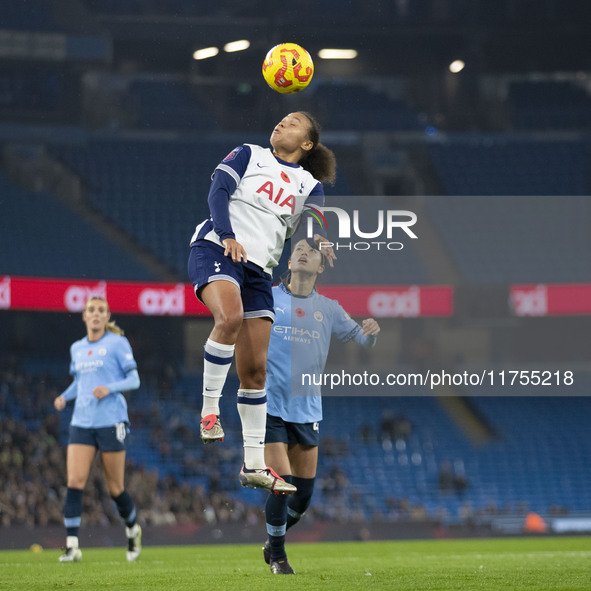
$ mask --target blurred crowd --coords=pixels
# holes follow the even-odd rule
[[[236,477],[242,456],[239,445],[216,446],[205,451],[198,434],[198,415],[181,394],[173,397],[171,388],[174,378],[155,375],[152,380],[148,375],[142,381],[144,405],[130,405],[132,437],[126,472],[126,486],[136,503],[140,522],[152,525],[171,525],[240,523],[247,525],[262,524],[264,520],[264,496],[253,506],[251,497],[244,495]],[[58,414],[53,407],[53,400],[69,384],[69,378],[56,379],[50,375],[34,375],[19,368],[15,360],[0,359],[0,527],[62,525],[66,489],[66,449],[68,417],[65,412]],[[307,520],[346,522],[417,520],[449,517],[443,507],[440,514],[428,516],[426,507],[392,495],[380,506],[374,497],[352,484],[347,471],[352,455],[350,446],[379,441],[385,449],[408,440],[414,430],[411,422],[403,414],[387,411],[378,420],[377,429],[365,424],[354,441],[324,437],[320,444],[320,453],[324,462],[317,476],[313,501],[307,512]],[[114,504],[107,493],[99,459],[94,464],[83,498],[83,521],[85,525],[104,525],[121,523]],[[478,516],[509,513],[513,508],[491,506],[475,511],[464,498],[464,492],[470,485],[461,466],[443,462],[434,485],[442,498],[454,495],[461,503],[459,516],[465,523]],[[240,441],[240,434],[228,423],[228,443]]]
[[[0,422],[0,525],[7,528],[12,525],[41,526],[63,523],[63,507],[66,490],[66,449],[59,444],[59,416],[51,415],[46,418],[38,431],[28,431],[25,423],[3,418]],[[239,522],[257,523],[261,509],[252,508],[224,493],[213,490],[206,492],[205,486],[193,486],[187,483],[180,483],[171,475],[161,478],[156,469],[151,469],[128,462],[127,473],[127,487],[136,502],[139,520],[143,523],[157,525]],[[105,488],[103,475],[97,460],[92,469],[83,499],[83,520],[85,525],[104,525],[121,523],[116,509]]]

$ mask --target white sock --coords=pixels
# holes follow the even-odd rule
[[[237,406],[242,425],[244,452],[244,464],[247,469],[264,469],[266,466],[264,456],[264,444],[266,429],[267,399],[265,390],[238,389]]]
[[[136,522],[131,528],[128,527],[124,528],[126,529],[126,536],[129,538],[135,538],[138,534],[139,530],[139,526]]]
[[[210,339],[205,343],[204,359],[203,390],[203,400],[201,418],[211,414],[220,415],[219,400],[222,395],[222,390],[226,380],[228,372],[230,368],[234,353],[234,345],[229,345],[218,343]]]
[[[66,548],[78,549],[79,547],[79,540],[77,536],[67,536],[66,543]]]

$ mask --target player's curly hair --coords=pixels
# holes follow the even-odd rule
[[[324,184],[334,185],[336,178],[336,158],[332,150],[323,145],[320,141],[320,135],[321,127],[317,120],[309,113],[305,111],[300,111],[310,122],[309,138],[313,144],[313,148],[306,152],[305,156],[298,163],[316,179]]]
[[[120,327],[113,321],[108,321],[105,326],[106,330],[120,336],[124,336],[124,330]],[[107,306],[107,311],[111,312],[109,306],[105,298],[98,296],[93,296],[88,298],[85,304],[85,309],[89,302],[94,300],[104,302]]]

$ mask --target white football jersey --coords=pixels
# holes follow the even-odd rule
[[[216,168],[229,174],[238,184],[229,201],[229,217],[236,239],[245,249],[249,262],[253,262],[269,273],[278,264],[285,242],[297,227],[309,195],[320,184],[312,175],[300,166],[278,160],[268,148],[247,144],[251,151],[250,159],[242,178],[226,160],[221,162]],[[199,223],[191,240],[191,244],[200,239],[206,239],[221,245],[220,238],[213,229],[212,219]],[[322,205],[323,198],[316,194],[313,205]]]

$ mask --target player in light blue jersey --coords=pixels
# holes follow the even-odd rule
[[[278,264],[285,242],[291,235],[307,207],[324,205],[323,182],[334,182],[336,166],[334,154],[319,142],[319,125],[308,113],[297,112],[287,115],[274,129],[270,139],[271,149],[249,144],[237,147],[216,167],[208,197],[211,217],[198,225],[192,238],[188,270],[197,297],[209,308],[214,318],[214,327],[205,345],[201,437],[205,444],[223,440],[224,435],[219,416],[219,401],[234,354],[240,383],[237,400],[243,435],[244,461],[239,477],[243,486],[264,488],[280,494],[294,493],[295,488],[278,477],[265,463],[264,446],[267,399],[265,389],[266,359],[271,328],[274,317],[271,270]],[[314,238],[319,242],[325,240],[320,230]],[[332,265],[334,254],[330,248],[326,251]]]
[[[317,469],[319,436],[319,424],[323,417],[320,385],[301,386],[299,378],[302,374],[321,375],[324,371],[332,335],[345,342],[352,340],[366,348],[374,347],[380,327],[374,319],[364,319],[361,326],[349,316],[337,301],[322,296],[315,289],[316,278],[324,271],[324,256],[304,239],[296,243],[289,262],[290,278],[273,288],[276,316],[270,339],[266,387],[268,398],[265,457],[268,465],[285,480],[295,485],[298,490],[288,499],[269,495],[266,505],[266,519],[268,538],[263,549],[265,561],[270,565],[272,574],[294,574],[285,551],[286,530],[298,522],[310,503]]]
[[[128,561],[136,561],[141,551],[141,528],[136,522],[136,510],[132,499],[124,485],[125,456],[129,431],[129,422],[126,399],[121,392],[137,389],[140,383],[137,367],[130,345],[123,332],[115,323],[110,321],[110,312],[108,304],[102,297],[92,297],[86,302],[82,318],[86,325],[87,336],[71,345],[70,372],[74,379],[72,383],[54,402],[55,408],[60,411],[64,409],[68,401],[74,400],[75,404],[70,426],[67,453],[67,492],[64,510],[64,521],[67,536],[65,553],[60,558],[60,562],[76,562],[82,559],[78,536],[82,511],[82,496],[97,450],[101,452],[101,458],[107,489],[125,523],[128,546],[126,557]]]

